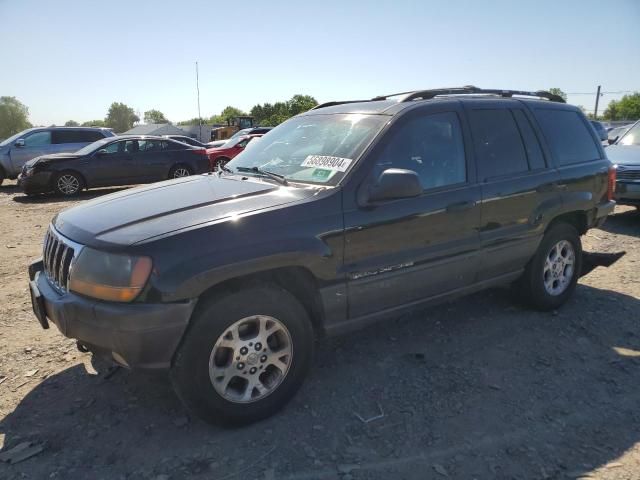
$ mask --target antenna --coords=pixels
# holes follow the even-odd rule
[[[199,132],[199,141],[202,141],[202,123],[200,107],[200,102],[199,81],[199,77],[198,62],[196,61],[196,76],[197,98],[198,110]]]

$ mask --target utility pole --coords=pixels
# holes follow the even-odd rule
[[[600,95],[601,87],[600,84],[597,88],[596,98],[595,105],[594,116],[594,120],[597,120],[598,110],[599,101]]]
[[[200,107],[199,85],[199,76],[198,63],[196,60],[196,76],[197,96],[198,110],[199,132],[199,141],[202,141],[202,123]],[[596,109],[597,111],[597,107],[596,105]]]

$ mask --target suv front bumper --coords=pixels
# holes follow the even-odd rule
[[[116,362],[126,367],[160,369],[170,367],[173,355],[186,329],[190,317],[196,303],[196,299],[178,303],[147,304],[143,303],[113,303],[89,299],[70,292],[60,294],[50,285],[43,271],[42,260],[29,265],[30,286],[34,311],[43,328],[48,328],[48,321],[53,322],[64,336],[77,340],[96,354],[107,354]]]
[[[619,181],[616,182],[615,198],[619,205],[626,205],[640,206],[640,181]]]

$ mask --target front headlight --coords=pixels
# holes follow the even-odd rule
[[[121,302],[129,302],[135,299],[143,289],[150,275],[152,267],[152,261],[149,257],[107,253],[85,247],[75,261],[69,275],[69,289],[77,293],[102,300]]]

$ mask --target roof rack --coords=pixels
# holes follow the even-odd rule
[[[546,91],[539,90],[534,92],[530,91],[491,89],[482,89],[474,86],[468,85],[469,86],[403,92],[380,96],[377,96],[369,100],[330,101],[315,106],[312,110],[333,106],[352,103],[358,103],[387,100],[393,97],[401,96],[400,102],[407,102],[417,100],[425,100],[432,99],[438,96],[465,95],[495,95],[507,98],[510,98],[514,96],[543,98],[553,102],[566,103],[564,99],[559,96]]]
[[[490,89],[483,89],[470,85],[468,86],[426,90],[400,93],[375,97],[371,101],[385,100],[391,97],[402,95],[403,97],[399,102],[406,102],[420,99],[424,100],[434,98],[438,96],[461,95],[497,95],[503,97],[510,98],[514,96],[522,96],[542,98],[555,102],[565,103],[565,100],[559,96],[543,90],[533,92],[529,91]]]

